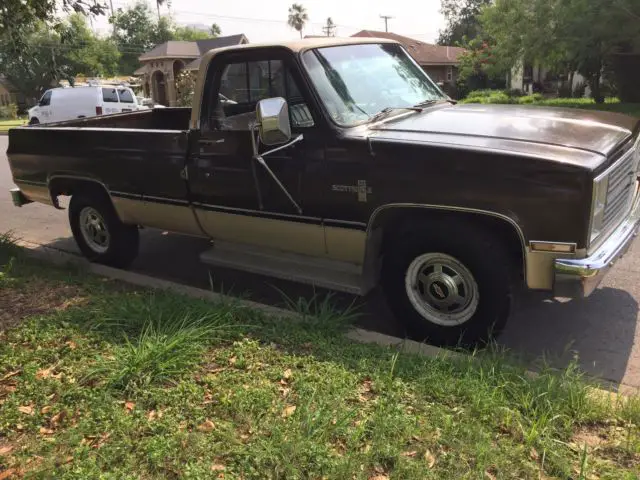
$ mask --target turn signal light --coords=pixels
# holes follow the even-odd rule
[[[530,246],[532,251],[546,252],[559,253],[575,253],[576,249],[576,245],[569,243],[561,243],[541,242],[531,241]]]

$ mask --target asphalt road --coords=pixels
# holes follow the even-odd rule
[[[520,298],[518,306],[499,342],[517,355],[532,363],[544,358],[555,364],[565,364],[576,356],[585,371],[609,382],[640,388],[640,242],[636,242],[626,257],[618,263],[600,288],[586,300],[561,302],[538,295],[528,294]],[[211,288],[228,293],[275,305],[284,305],[282,292],[293,299],[327,293],[306,286],[228,270],[209,270],[198,261],[198,255],[210,245],[204,240],[147,229],[142,231],[140,255],[132,267],[133,271],[203,288]],[[13,207],[8,191],[13,185],[5,154],[8,144],[7,136],[0,136],[0,232],[13,231],[17,236],[26,240],[73,253],[78,253],[67,222],[67,212],[38,204],[31,204],[18,209]],[[363,327],[389,334],[402,336],[402,332],[397,328],[380,292],[374,292],[364,299],[355,299],[348,295],[336,294],[334,300],[338,306],[345,307],[355,300],[359,304],[362,315],[359,322]]]

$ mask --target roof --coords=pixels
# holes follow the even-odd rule
[[[371,30],[363,30],[351,36],[358,38],[382,38],[396,41],[402,44],[420,65],[454,65],[459,63],[459,57],[465,52],[465,48],[449,46],[443,46],[426,43],[415,39],[390,32],[383,32]]]
[[[147,67],[143,66],[137,69],[133,72],[133,76],[141,76],[145,74],[146,72],[146,68]]]
[[[196,59],[211,49],[236,45],[248,42],[247,37],[243,34],[219,37],[193,41],[168,41],[155,47],[151,50],[143,54],[139,58],[140,61],[145,61],[166,58],[181,58],[186,59],[191,58]]]

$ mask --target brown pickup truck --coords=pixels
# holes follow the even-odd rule
[[[638,166],[640,157],[639,122],[627,116],[583,111],[510,106],[457,105],[437,87],[399,44],[381,39],[333,39],[266,45],[253,44],[210,51],[202,61],[192,109],[166,108],[10,130],[8,159],[17,188],[12,193],[17,206],[36,200],[59,208],[58,197],[70,195],[69,222],[80,249],[92,261],[126,268],[138,254],[138,227],[151,227],[213,239],[213,248],[202,255],[203,262],[364,295],[380,282],[397,319],[412,336],[441,344],[479,342],[500,331],[509,315],[514,294],[520,289],[545,290],[564,297],[589,296],[609,268],[631,245],[639,224]]]

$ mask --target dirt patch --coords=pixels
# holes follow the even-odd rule
[[[0,332],[15,325],[25,318],[36,315],[49,313],[53,311],[65,310],[70,307],[86,302],[87,297],[83,296],[81,290],[77,287],[60,283],[55,283],[37,279],[34,279],[18,287],[8,287],[0,288]]]
[[[607,434],[605,430],[601,428],[593,426],[594,427],[584,427],[578,430],[572,437],[572,443],[581,446],[586,445],[590,449],[596,448],[602,446],[607,440]]]

